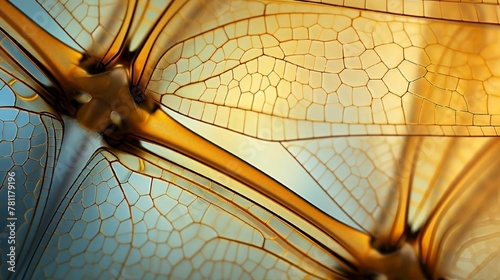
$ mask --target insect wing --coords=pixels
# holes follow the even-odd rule
[[[2,34],[0,64],[0,119],[1,131],[0,180],[2,184],[0,191],[2,197],[6,198],[0,202],[4,219],[0,223],[2,227],[2,252],[8,252],[12,245],[15,249],[15,260],[20,261],[28,257],[30,245],[33,241],[43,214],[46,210],[46,200],[51,188],[55,166],[61,146],[63,127],[61,119],[42,99],[32,87],[40,86],[39,82],[35,82],[30,76],[26,75],[26,69],[34,69],[27,59],[23,61],[21,52]],[[9,274],[7,261],[11,258],[2,253],[1,276],[5,279]],[[15,61],[15,57],[24,62],[23,67]],[[6,227],[12,223],[16,225],[12,227]],[[19,263],[12,265],[19,267]],[[35,71],[34,75],[41,74]]]
[[[319,278],[343,277],[342,265],[331,254],[312,242],[298,231],[261,207],[221,186],[174,164],[161,160],[154,163],[135,156],[101,150],[96,153],[64,199],[36,254],[39,261],[33,277],[52,278],[83,277],[96,278],[104,277],[133,278],[166,277],[170,279],[193,278],[210,278],[223,279],[246,278],[250,279],[283,277],[300,279],[308,275]]]

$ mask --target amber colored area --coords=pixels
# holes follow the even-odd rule
[[[330,267],[315,258],[311,266],[278,257],[304,270],[310,277],[345,278],[384,276],[393,279],[478,278],[500,274],[497,264],[500,259],[500,221],[498,217],[500,149],[498,137],[500,120],[500,31],[499,27],[500,7],[496,1],[383,1],[296,1],[173,1],[158,7],[144,1],[131,1],[116,11],[116,17],[102,23],[107,29],[106,36],[73,36],[67,27],[69,35],[85,52],[79,53],[50,35],[15,7],[4,1],[0,12],[2,33],[45,74],[54,86],[47,88],[3,47],[1,59],[21,73],[11,77],[35,91],[35,95],[22,101],[37,110],[38,95],[58,114],[72,117],[88,131],[100,133],[108,143],[105,154],[110,162],[119,162],[148,177],[149,168],[166,169],[165,156],[139,145],[144,141],[172,150],[236,181],[256,196],[247,198],[285,220],[297,234],[312,242],[341,267]],[[192,119],[248,137],[279,143],[318,184],[327,199],[338,205],[356,228],[323,211],[262,170],[190,130],[166,113],[167,108]],[[279,244],[286,244],[294,256],[307,256],[302,247],[263,220],[256,228],[276,233]],[[247,210],[236,201],[229,201],[248,219],[258,224],[258,215]],[[338,150],[345,139],[347,149]],[[351,153],[364,161],[352,160]],[[343,164],[334,164],[337,157]],[[20,76],[29,76],[22,82]]]

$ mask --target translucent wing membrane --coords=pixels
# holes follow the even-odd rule
[[[477,159],[476,155],[488,145],[495,140],[491,138],[444,138],[431,137],[427,138],[423,138],[417,159],[413,164],[415,170],[411,184],[412,188],[412,194],[410,203],[409,220],[415,230],[429,217],[428,216],[449,188],[454,185],[454,180],[463,173],[467,171],[468,166]]]
[[[22,27],[4,11],[0,36],[0,196],[9,197],[8,174],[15,171],[18,256],[21,278],[136,278],[201,279],[352,278],[380,273],[398,280],[417,270],[421,277],[472,278],[499,277],[500,245],[498,173],[500,145],[497,138],[476,136],[498,136],[500,121],[500,38],[498,1],[399,1],[330,0],[322,1],[210,1],[123,1],[64,1],[36,0],[31,8],[12,0],[27,17],[9,5],[9,11],[18,13]],[[69,128],[91,123],[95,113],[104,124],[99,133],[118,147],[110,148],[96,133]],[[67,169],[58,152],[70,152],[93,136],[97,139],[89,151],[65,155],[78,163]],[[5,253],[0,258],[1,278],[9,278]],[[267,183],[251,181],[241,170],[254,172]],[[227,155],[227,166],[205,155]],[[73,115],[78,121],[63,120],[57,109]],[[2,238],[8,235],[5,218],[0,222]],[[0,205],[7,218],[7,202],[4,198]],[[180,149],[175,137],[189,141]],[[208,177],[199,170],[210,169],[216,176]],[[48,45],[36,42],[36,31]],[[301,202],[302,210],[286,200]],[[169,137],[153,138],[160,131]],[[144,97],[131,96],[145,90]],[[325,218],[312,217],[308,210]],[[331,229],[343,228],[340,235]]]
[[[417,0],[413,1],[395,0],[376,1],[358,0],[308,0],[307,2],[327,4],[385,12],[396,14],[429,18],[436,19],[442,19],[455,21],[487,23],[496,24],[500,23],[498,13],[500,10],[499,2],[495,0],[476,1],[460,0]]]
[[[497,183],[499,179],[497,169],[500,163],[497,158],[499,147],[499,139],[492,139],[480,146],[482,146],[464,166],[461,173],[457,175],[435,207],[432,214],[426,222],[421,233],[422,260],[433,270],[436,276],[440,275],[452,278],[480,279],[484,277],[498,275],[498,269],[495,265],[498,261],[498,206],[498,192]]]
[[[106,53],[113,43],[117,34],[124,23],[126,9],[128,5],[128,1],[83,1],[77,0],[66,1],[36,0],[42,7],[57,23],[85,52],[91,56],[98,58],[102,58]]]
[[[0,78],[6,85],[5,90],[10,88],[13,94],[5,94],[3,98],[5,98],[4,106],[16,106],[31,110],[36,108],[35,112],[42,113],[56,114],[54,110],[47,104],[43,100],[39,93],[43,93],[45,100],[53,101],[54,96],[48,92],[48,88],[53,87],[53,83],[42,70],[25,55],[22,49],[11,40],[12,39],[7,37],[3,30],[0,33]],[[13,96],[15,101],[11,100]]]
[[[40,260],[34,273],[34,277],[51,278],[84,277],[96,278],[105,277],[132,278],[166,277],[173,279],[189,277],[193,278],[242,279],[288,277],[304,278],[308,275],[321,278],[340,277],[340,272],[331,269],[343,266],[325,250],[311,242],[299,232],[268,211],[223,187],[173,164],[161,160],[154,164],[138,157],[101,151],[94,156],[66,196],[37,251],[34,260]]]
[[[3,71],[0,89],[0,118],[1,136],[0,144],[2,153],[0,157],[0,179],[2,183],[0,194],[4,199],[0,203],[2,209],[3,217],[13,217],[17,226],[16,237],[17,244],[23,244],[27,246],[18,246],[16,254],[21,257],[26,257],[39,225],[46,207],[46,199],[51,188],[55,166],[61,145],[62,135],[62,125],[60,120],[55,116],[46,112],[51,110],[36,93],[30,92],[28,87],[20,81],[13,77],[9,80],[4,80],[8,75]],[[7,278],[7,256],[2,254],[0,267],[2,278]],[[2,238],[9,236],[7,225],[11,220],[3,219],[0,223],[2,227]],[[12,212],[8,211],[9,197],[14,199],[16,203],[12,208]],[[12,173],[15,181],[12,185],[15,188],[9,188],[8,179]]]
[[[134,11],[134,16],[133,20],[131,24],[131,33],[130,50],[137,50],[141,43],[147,39],[148,33],[154,26],[157,21],[161,19],[162,13],[172,1],[165,1],[157,0],[155,1],[139,0]]]
[[[249,13],[246,17],[200,33],[168,49],[159,61],[147,87],[155,99],[170,108],[196,119],[255,137],[271,140],[288,140],[339,135],[395,134],[454,135],[496,135],[498,111],[494,85],[498,82],[499,43],[496,29],[457,23],[448,23],[339,8],[282,4],[269,4],[259,14]],[[273,135],[263,135],[261,131],[272,128]]]
[[[335,203],[362,228],[373,235],[387,233],[389,229],[385,229],[381,226],[380,219],[389,220],[394,219],[394,211],[395,203],[391,204],[387,202],[395,199],[399,196],[398,189],[394,187],[398,173],[398,163],[401,159],[405,137],[341,137],[328,139],[285,142],[283,145],[311,175],[326,192]]]
[[[482,205],[477,213],[474,217],[468,217],[471,221],[466,224],[459,223],[459,226],[451,226],[446,230],[449,232],[440,244],[443,249],[439,252],[437,266],[441,275],[445,275],[451,278],[483,279],[491,277],[496,278],[500,276],[497,265],[500,261],[499,248],[499,235],[500,229],[498,217],[498,208],[499,202],[498,191],[494,191],[490,193],[491,198],[487,200],[488,203]]]
[[[0,35],[1,49],[2,53],[0,57],[1,61],[0,67],[3,71],[2,75],[5,80],[11,82],[14,78],[9,78],[4,75],[10,75],[22,81],[26,85],[37,91],[42,91],[44,90],[43,86],[48,87],[52,86],[51,82],[43,72],[25,56],[19,48],[2,33]]]
[[[144,87],[147,86],[152,73],[161,57],[172,47],[190,38],[193,38],[205,32],[210,31],[217,27],[243,20],[249,17],[261,15],[265,6],[262,3],[253,1],[209,1],[203,0],[198,2],[186,1],[176,1],[169,10],[165,11],[163,17],[154,28],[145,42],[144,47],[136,58],[134,70],[137,71],[133,77],[134,81]],[[223,41],[228,37],[214,38],[209,35],[208,44],[212,40]],[[200,50],[204,48],[205,40],[200,38],[202,45],[199,46]],[[184,32],[175,32],[181,27]],[[193,57],[195,52],[194,48],[192,51]],[[195,59],[193,62],[199,61],[199,59]],[[208,50],[210,53],[210,46]]]

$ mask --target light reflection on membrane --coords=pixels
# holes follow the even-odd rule
[[[264,141],[244,136],[234,132],[200,122],[181,115],[165,107],[162,107],[170,116],[191,130],[219,146],[227,150],[251,164],[286,186],[319,209],[338,220],[358,230],[363,230],[355,223],[330,199],[324,199],[329,196],[304,169],[279,143]]]
[[[355,262],[345,248],[340,245],[329,236],[322,231],[291,212],[284,209],[274,201],[266,197],[247,187],[235,180],[205,165],[185,156],[167,148],[145,141],[139,141],[141,146],[145,149],[153,153],[178,165],[183,166],[221,185],[231,189],[232,191],[257,203],[287,221],[293,221],[293,225],[315,238],[318,242],[347,259],[348,261]],[[129,168],[136,169],[135,161],[123,160],[120,162]],[[133,165],[129,166],[130,162]],[[120,157],[126,155],[122,154]]]

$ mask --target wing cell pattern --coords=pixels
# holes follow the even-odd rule
[[[467,22],[473,22],[497,24],[500,23],[499,19],[500,9],[499,2],[496,0],[440,0],[391,0],[377,1],[355,0],[309,0],[309,2],[338,5],[347,7],[358,8],[403,15],[414,16],[437,19],[451,20]]]
[[[36,0],[43,8],[65,31],[76,43],[90,55],[94,57],[101,58],[104,56],[113,42],[123,23],[128,2],[119,0],[94,0],[90,1],[76,0],[65,1],[43,0]]]
[[[46,114],[40,114],[16,107],[16,95],[9,85],[1,80],[0,95],[0,148],[2,152],[0,156],[0,180],[2,184],[0,188],[0,196],[4,198],[0,203],[4,217],[16,218],[16,242],[27,246],[18,246],[17,256],[24,256],[39,226],[53,178],[54,168],[61,145],[62,133],[62,123],[53,116]],[[15,216],[8,214],[8,203],[9,191],[7,180],[9,172],[15,172],[15,189],[11,190],[15,193],[16,204],[14,208]],[[7,264],[6,254],[2,254],[0,267],[2,278],[7,278],[9,272],[6,270]],[[8,236],[7,219],[1,219],[0,224],[3,238]]]
[[[254,1],[227,0],[213,1],[200,0],[196,2],[189,1],[183,2],[184,5],[177,10],[172,15],[167,24],[159,30],[157,30],[158,34],[154,39],[152,46],[142,51],[147,52],[147,59],[135,61],[145,67],[138,67],[142,75],[140,82],[142,86],[146,87],[154,70],[160,59],[164,56],[166,51],[176,45],[196,36],[209,31],[225,25],[252,17],[256,17],[263,14],[265,7],[262,2]],[[184,32],[175,32],[181,27]]]
[[[405,141],[405,137],[380,137],[345,137],[284,142],[283,145],[321,186],[335,203],[363,229],[373,235],[386,233],[387,229],[381,228],[380,219],[394,220],[394,204],[386,203],[398,197],[398,188],[393,188],[398,174],[398,163],[401,159]]]
[[[490,154],[500,149],[492,138],[467,138],[454,136],[497,136],[500,122],[500,36],[498,28],[500,9],[498,0],[471,1],[463,0],[396,0],[380,1],[346,0],[304,1],[322,5],[295,2],[239,1],[162,1],[74,0],[64,1],[36,0],[47,13],[90,56],[112,63],[126,45],[134,56],[131,78],[132,84],[141,83],[156,102],[193,119],[262,140],[279,141],[330,197],[368,235],[375,238],[408,234],[407,225],[416,244],[419,268],[435,277],[472,278],[498,277],[500,232],[497,160]],[[343,244],[319,244],[301,231],[260,206],[234,192],[175,164],[143,158],[105,148],[96,153],[69,190],[32,256],[20,251],[20,258],[29,264],[27,276],[37,278],[211,278],[215,279],[340,278],[356,275]],[[49,191],[58,191],[53,176],[61,142],[63,124],[36,91],[50,87],[50,79],[2,34],[0,70],[0,149],[7,152],[0,155],[0,196],[7,197],[6,173],[16,171],[17,212],[24,213],[17,234],[18,242],[28,247],[39,229]],[[400,178],[401,166],[410,163],[409,181]],[[6,279],[5,255],[1,255],[1,276]],[[386,257],[383,269],[397,262]],[[405,219],[401,230],[393,219]],[[407,201],[400,195],[409,189]],[[5,199],[0,206],[7,210]],[[6,230],[5,219],[0,224]]]
[[[499,108],[494,86],[498,81],[499,42],[494,29],[486,29],[478,26],[405,18],[343,8],[331,9],[329,15],[322,15],[309,6],[269,4],[264,15],[240,20],[195,36],[169,49],[159,61],[151,77],[148,89],[157,101],[174,110],[193,118],[251,136],[268,140],[289,140],[337,135],[376,134],[475,135],[495,135]],[[267,136],[261,132],[271,128],[273,133]],[[479,34],[473,44],[468,41],[475,34]]]
[[[197,278],[235,279],[274,278],[278,277],[303,278],[310,274],[316,277],[332,277],[335,273],[324,265],[337,268],[339,264],[322,249],[276,217],[255,204],[215,184],[214,189],[224,190],[219,194],[205,191],[202,186],[211,186],[210,182],[202,177],[184,178],[178,174],[196,176],[177,166],[172,166],[171,170],[160,168],[138,158],[132,159],[141,162],[143,173],[130,169],[109,152],[103,151],[95,156],[73,186],[73,192],[67,195],[39,249],[40,261],[34,274],[35,277],[66,278],[71,276],[140,278],[167,277],[174,279],[183,279],[187,276]],[[248,212],[236,207],[234,203],[247,208]],[[133,157],[127,156],[129,162]]]

